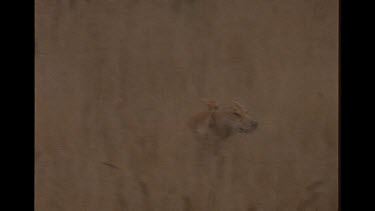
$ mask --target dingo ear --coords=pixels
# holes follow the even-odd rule
[[[233,101],[234,105],[234,108],[242,113],[247,113],[248,112],[247,109],[245,109],[243,105],[242,105],[238,102],[237,101]]]
[[[208,110],[211,111],[217,110],[219,107],[216,101],[212,100],[201,99],[201,102],[207,105],[208,106]]]

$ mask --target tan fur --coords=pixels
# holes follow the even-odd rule
[[[211,138],[225,139],[237,133],[247,133],[251,132],[256,129],[257,123],[249,117],[246,110],[243,106],[238,103],[236,103],[232,106],[226,109],[219,109],[215,101],[215,109],[209,106],[207,111],[200,112],[191,117],[188,122],[188,126],[195,136],[199,138]]]

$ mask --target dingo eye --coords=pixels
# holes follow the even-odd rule
[[[235,112],[233,114],[238,117],[242,117],[241,116],[239,113]]]

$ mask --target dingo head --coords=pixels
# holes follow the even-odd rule
[[[247,110],[241,104],[237,102],[233,102],[233,105],[226,108],[220,108],[215,101],[204,101],[208,107],[208,111],[201,112],[191,118],[190,123],[190,127],[195,134],[205,136],[213,134],[221,138],[227,138],[232,135],[236,133],[249,133],[253,131],[258,127],[258,123],[250,117]]]

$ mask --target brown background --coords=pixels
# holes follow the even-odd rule
[[[36,122],[35,193],[36,211],[65,210],[69,211],[96,210],[165,211],[220,210],[224,211],[285,210],[337,210],[338,202],[338,2],[333,0],[109,0],[65,1],[61,0],[36,0]],[[194,165],[194,140],[184,124],[191,115],[206,108],[199,102],[200,98],[216,99],[224,104],[237,99],[250,110],[260,127],[252,134],[234,136],[225,144],[226,156],[221,164],[222,170],[218,178],[212,180],[213,169],[209,164],[205,170],[197,171]]]

